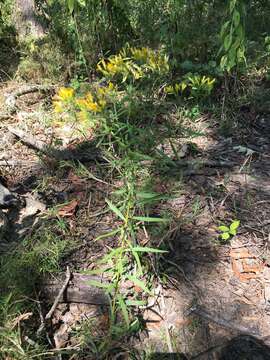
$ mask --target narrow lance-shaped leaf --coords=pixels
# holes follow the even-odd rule
[[[117,297],[118,303],[122,312],[124,319],[126,323],[126,324],[128,328],[130,323],[129,320],[129,315],[128,313],[127,306],[122,296],[119,294]]]
[[[118,208],[107,199],[106,200],[106,201],[110,209],[120,218],[124,221],[125,221],[125,217],[124,216]]]

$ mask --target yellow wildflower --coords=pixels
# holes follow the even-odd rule
[[[76,104],[77,104],[79,108],[85,108],[87,104],[87,101],[83,98],[78,98],[80,99],[76,99]]]
[[[93,98],[92,94],[89,92],[88,92],[85,97],[87,102],[90,103],[92,103],[94,101]]]
[[[111,82],[109,82],[108,87],[109,90],[112,91],[116,88],[115,87],[113,83]]]
[[[74,90],[73,88],[69,88],[61,87],[58,92],[57,97],[60,100],[64,101],[71,100],[73,98],[74,94]]]
[[[54,109],[56,113],[60,113],[63,112],[64,108],[63,110],[62,102],[60,101],[54,101],[53,103]]]

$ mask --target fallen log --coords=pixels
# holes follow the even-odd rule
[[[8,128],[9,132],[16,136],[25,144],[30,147],[40,152],[49,157],[53,158],[57,160],[73,160],[84,161],[97,160],[98,156],[97,152],[93,152],[89,153],[89,151],[82,150],[76,149],[57,149],[49,145],[42,141],[38,140],[32,135],[27,133],[20,129],[9,126]]]
[[[98,305],[109,305],[109,298],[104,289],[95,286],[91,284],[91,281],[100,282],[98,283],[108,284],[110,280],[100,277],[83,274],[76,273],[72,273],[72,276],[63,294],[62,293],[57,302],[62,303],[80,303]],[[60,291],[65,281],[66,273],[61,273],[56,277],[52,277],[44,279],[42,286],[42,294],[45,299],[49,302],[54,302]]]
[[[6,99],[5,104],[7,108],[9,113],[12,113],[16,111],[16,99],[21,96],[31,93],[38,92],[48,92],[55,89],[55,85],[33,85],[31,86],[23,86],[17,90],[13,91],[13,93],[6,95]]]

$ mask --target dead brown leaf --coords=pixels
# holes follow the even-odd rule
[[[13,320],[11,324],[11,329],[13,329],[22,321],[28,320],[33,314],[32,312],[27,312],[29,313],[25,313],[20,315],[14,319]]]
[[[58,215],[61,217],[70,217],[74,215],[77,209],[78,205],[78,201],[75,199],[69,203],[58,210]]]

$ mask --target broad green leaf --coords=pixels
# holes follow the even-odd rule
[[[106,201],[108,205],[111,210],[112,211],[120,218],[124,221],[125,221],[125,217],[124,216],[118,208],[114,205],[107,199],[106,200]]]
[[[232,231],[233,230],[237,230],[240,224],[240,221],[238,220],[234,220],[230,226],[230,230]]]
[[[131,251],[136,252],[140,252],[157,253],[167,253],[168,251],[152,248],[148,247],[144,247],[136,246],[131,249]]]
[[[68,9],[71,15],[73,13],[75,5],[75,0],[66,0],[67,2]]]
[[[230,230],[227,226],[221,225],[223,226],[219,226],[218,229],[219,230],[223,232],[228,232]]]
[[[230,238],[230,234],[228,232],[224,232],[226,233],[221,234],[221,238],[224,240],[228,240]]]
[[[239,11],[235,10],[233,14],[233,19],[235,28],[237,28],[240,23],[240,15]]]
[[[152,295],[151,291],[146,287],[145,283],[134,276],[132,275],[127,275],[127,279],[131,281],[136,285],[139,287],[144,291],[149,294]]]
[[[170,220],[168,219],[153,217],[145,217],[137,216],[133,216],[132,219],[135,220],[141,221],[144,222],[167,222]]]
[[[126,323],[126,324],[128,328],[130,323],[129,320],[129,316],[126,303],[125,302],[122,296],[120,295],[117,296],[118,303],[121,309],[124,319]]]

